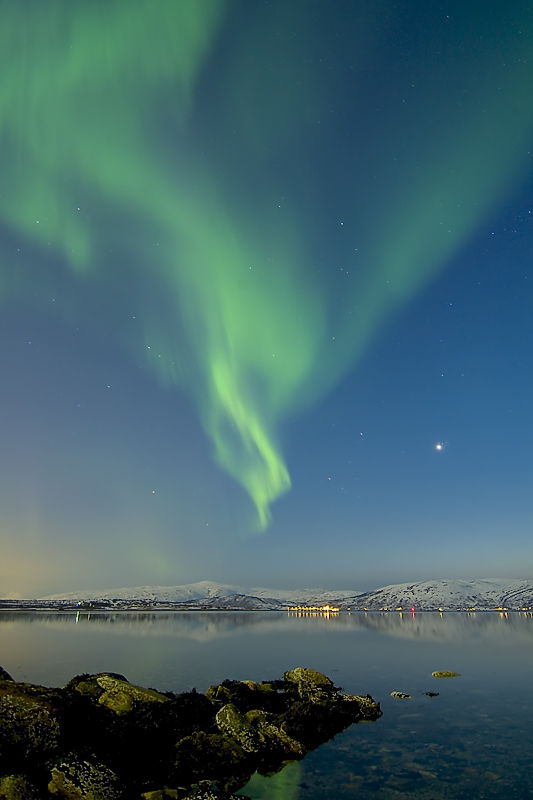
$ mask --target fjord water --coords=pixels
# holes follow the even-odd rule
[[[281,677],[285,670],[298,666],[312,667],[328,675],[348,693],[370,694],[382,704],[383,717],[374,723],[357,724],[272,778],[255,777],[241,792],[257,800],[317,800],[321,798],[452,800],[479,798],[533,798],[533,616],[529,613],[426,613],[422,614],[362,613],[304,616],[274,612],[90,613],[7,612],[0,614],[0,663],[16,680],[59,686],[81,672],[113,671],[123,674],[132,682],[166,691],[203,690],[225,678],[263,680]],[[460,677],[438,680],[430,675],[434,670],[454,670]],[[410,694],[412,699],[392,699],[392,690]]]

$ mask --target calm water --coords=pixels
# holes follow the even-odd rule
[[[243,792],[256,799],[283,800],[424,798],[454,800],[478,798],[533,798],[533,617],[522,614],[427,614],[406,615],[371,613],[342,614],[330,617],[300,617],[278,613],[195,612],[162,614],[124,613],[116,614],[0,614],[0,663],[17,680],[62,686],[75,674],[108,670],[124,674],[132,682],[162,690],[183,691],[196,687],[200,692],[225,678],[261,680],[280,677],[285,670],[304,665],[323,671],[350,693],[370,694],[381,702],[384,715],[378,722],[355,725],[272,779],[255,778]],[[430,672],[446,669],[462,673],[458,678],[437,681]],[[391,690],[412,694],[411,700],[396,700],[390,697]],[[429,698],[426,691],[439,691],[439,697]]]

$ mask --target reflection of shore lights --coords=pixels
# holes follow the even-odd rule
[[[312,615],[329,617],[330,614],[338,614],[340,609],[329,605],[319,606],[291,606],[286,609],[290,612],[297,612],[297,616]]]

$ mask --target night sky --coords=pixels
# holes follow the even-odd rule
[[[337,0],[4,0],[0,9],[0,357],[0,596],[41,596],[56,592],[207,580],[251,586],[371,589],[390,583],[440,578],[525,577],[533,575],[533,269],[533,12],[525,2]]]

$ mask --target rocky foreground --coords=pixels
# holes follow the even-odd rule
[[[297,760],[354,722],[375,720],[381,716],[380,706],[370,696],[343,695],[330,679],[312,669],[296,668],[285,673],[283,679],[264,682],[227,680],[209,688],[205,695],[193,691],[181,694],[165,693],[132,685],[124,676],[111,673],[75,676],[63,689],[16,682],[0,666],[0,800],[41,800],[53,796],[75,800],[162,800],[168,797],[183,800],[231,800],[256,772],[273,775],[291,761]]]

